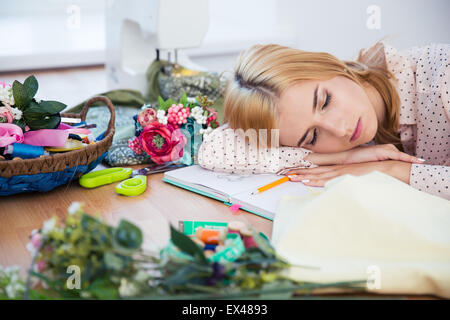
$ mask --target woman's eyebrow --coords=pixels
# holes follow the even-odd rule
[[[317,94],[319,85],[317,85],[314,91],[313,98],[313,102],[312,109],[313,113],[314,113],[317,107]],[[300,147],[301,145],[304,141],[305,140],[308,133],[308,129],[306,132],[298,142],[297,146]]]

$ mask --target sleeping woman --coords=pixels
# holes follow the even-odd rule
[[[326,52],[310,52],[277,45],[256,45],[243,52],[240,56],[225,93],[224,112],[225,123],[206,137],[199,150],[198,161],[201,166],[210,170],[241,174],[262,173],[288,174],[291,181],[297,181],[309,186],[322,186],[329,180],[344,174],[363,175],[376,170],[396,178],[419,190],[450,200],[450,45],[434,44],[423,47],[416,47],[400,52],[383,42],[378,42],[367,50],[361,50],[357,61],[343,61]]]

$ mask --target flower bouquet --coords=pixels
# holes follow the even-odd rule
[[[133,151],[137,155],[147,154],[154,163],[159,164],[178,161],[186,165],[190,165],[196,163],[196,157],[198,153],[198,149],[203,139],[203,137],[219,126],[217,119],[217,112],[211,108],[213,102],[205,96],[198,96],[195,98],[188,98],[184,92],[179,102],[176,102],[171,99],[165,100],[159,97],[157,106],[144,105],[140,113],[134,117],[136,130],[134,138],[129,140],[128,145]]]
[[[117,227],[111,226],[85,213],[80,203],[73,203],[65,220],[59,222],[55,217],[47,221],[40,230],[33,230],[28,248],[34,256],[26,283],[22,281],[16,276],[0,278],[0,293],[8,298],[55,299],[220,299],[242,298],[285,299],[292,298],[295,293],[308,293],[317,288],[346,288],[352,290],[361,290],[366,281],[358,281],[335,283],[313,283],[293,281],[283,273],[290,265],[278,256],[266,237],[250,228],[252,241],[231,260],[211,260],[204,249],[194,239],[172,227],[170,245],[176,248],[179,254],[167,254],[167,246],[160,252],[147,252],[142,249],[143,235],[139,227],[125,220],[120,221]]]

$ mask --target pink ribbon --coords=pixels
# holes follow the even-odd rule
[[[0,147],[4,147],[14,143],[22,143],[24,142],[24,138],[22,129],[18,126],[14,124],[6,123],[0,123]]]
[[[44,129],[29,131],[24,133],[20,127],[14,124],[6,123],[0,123],[0,147],[4,147],[13,143],[23,143],[36,146],[41,146],[64,147],[70,133],[83,134],[90,134],[91,130],[84,128],[74,128],[66,124],[62,124],[56,129]]]
[[[37,146],[48,146],[61,147],[65,146],[66,141],[68,138],[69,134],[68,130],[50,129],[42,129],[38,130],[30,131],[24,133],[24,143],[27,144]]]

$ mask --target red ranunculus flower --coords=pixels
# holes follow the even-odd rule
[[[187,139],[180,130],[175,128],[169,124],[165,125],[155,121],[145,127],[139,137],[143,150],[147,153],[154,162],[158,164],[162,164],[169,161],[174,161],[180,159],[183,155],[183,148],[187,141]]]

